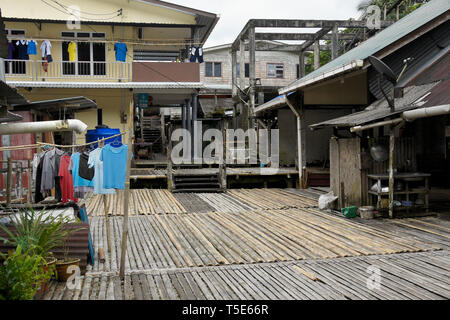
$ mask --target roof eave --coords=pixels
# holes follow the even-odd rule
[[[337,68],[318,75],[305,81],[301,81],[301,79],[293,84],[279,90],[279,94],[284,94],[292,92],[314,84],[350,72],[360,69],[364,66],[364,60],[358,59]]]

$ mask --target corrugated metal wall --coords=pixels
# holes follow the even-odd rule
[[[415,58],[408,66],[407,70],[402,78],[406,79],[411,75],[419,68],[423,66],[424,64],[443,50],[448,50],[444,48],[450,44],[450,23],[448,20],[447,22],[427,33],[390,55],[384,58],[383,61],[393,70],[396,75],[400,74],[404,65],[403,60],[407,58]],[[368,70],[369,91],[378,99],[384,98],[378,86],[378,74],[371,66]],[[382,81],[382,87],[387,92],[392,89],[392,84],[387,81]]]
[[[0,146],[13,146],[33,144],[35,143],[35,139],[34,134],[20,134],[18,135],[2,135],[0,141]],[[25,168],[27,165],[27,159],[33,159],[34,150],[29,149],[29,150],[10,151],[6,151],[0,152],[0,159],[5,160],[5,161],[11,156],[13,160],[22,160],[22,166]],[[22,116],[23,118],[22,122],[33,122],[33,115],[28,111],[18,111],[14,112]],[[6,188],[6,173],[2,173],[4,174],[0,174],[0,189],[3,190]],[[28,188],[28,176],[25,172],[22,176],[22,182],[24,188]],[[3,168],[7,168],[7,165],[3,163]],[[13,183],[17,183],[16,182],[15,176]]]

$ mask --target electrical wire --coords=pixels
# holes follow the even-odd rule
[[[40,1],[47,5],[60,12],[65,14],[72,15],[72,13],[67,11],[68,10],[62,10],[55,6],[43,0]],[[122,15],[122,13],[118,13],[116,16],[109,18],[95,18],[95,20],[104,21],[108,21],[113,19],[121,15]],[[83,19],[86,21],[92,21],[92,18],[89,18],[80,16],[80,22],[82,18]]]
[[[122,12],[122,9],[120,9],[116,11],[115,12],[103,14],[101,13],[93,13],[85,12],[80,10],[79,12],[82,13],[89,15],[93,15],[108,16],[120,13],[121,16]],[[54,0],[50,0],[65,9],[67,10],[71,7]]]
[[[157,70],[151,67],[147,64],[145,64],[141,62],[134,62],[141,64],[143,67],[148,69],[152,71],[169,80],[181,86],[181,83],[164,74]],[[42,0],[40,1],[59,11],[66,14],[69,12],[65,12],[58,8],[50,4],[44,0]],[[100,33],[99,32],[89,25],[87,25],[88,27],[96,33]],[[125,54],[133,60],[135,58],[128,53]],[[107,20],[111,20],[109,19],[104,19]]]

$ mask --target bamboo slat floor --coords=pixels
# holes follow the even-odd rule
[[[147,189],[143,190],[131,190],[130,195],[130,201],[129,216],[148,214],[177,214],[191,212],[199,213],[206,212],[237,212],[260,209],[265,210],[272,209],[305,208],[317,206],[317,200],[312,197],[308,198],[302,195],[291,192],[281,189],[241,189],[231,190],[224,194],[172,194],[168,190],[152,189]],[[116,195],[107,195],[107,200],[108,214],[114,216],[123,215],[123,191],[117,191]],[[104,216],[104,207],[103,196],[96,195],[86,200],[87,211],[90,216]]]
[[[130,217],[130,238],[128,242],[127,261],[131,269],[207,266],[226,264],[246,264],[311,259],[334,258],[351,256],[374,255],[421,251],[441,248],[439,246],[417,240],[412,243],[401,235],[385,231],[310,208],[299,209],[242,211],[238,213],[222,213],[218,212],[137,216]],[[97,272],[118,270],[119,264],[122,219],[118,217],[110,217],[112,246],[111,263],[97,263],[91,270]],[[105,219],[101,217],[92,217],[91,228],[95,246],[106,248],[105,237],[106,232]],[[106,257],[109,262],[109,255],[106,251]]]
[[[449,239],[450,221],[435,217],[395,220],[374,220],[348,219],[318,210],[316,206],[322,190],[264,189],[240,189],[221,194],[172,194],[165,190],[132,190],[130,201],[129,235],[126,259],[126,276],[123,284],[117,276],[120,262],[122,230],[122,201],[120,195],[108,197],[112,249],[107,253],[106,229],[102,198],[96,195],[87,201],[88,212],[91,216],[91,229],[97,264],[88,267],[88,273],[82,279],[82,286],[76,290],[69,290],[62,284],[53,283],[45,298],[52,299],[295,299],[449,299],[450,243]],[[371,290],[367,284],[369,266],[377,266],[381,271],[382,290]],[[105,249],[106,261],[102,264],[97,257],[99,247]]]
[[[380,300],[392,299],[403,300],[435,299],[441,300],[450,298],[450,251],[434,251],[430,252],[398,254],[381,256],[358,257],[273,263],[267,263],[252,265],[237,265],[213,267],[202,267],[175,269],[156,269],[127,272],[124,284],[115,273],[90,273],[80,279],[80,287],[70,290],[65,283],[52,282],[44,299],[65,300],[179,300],[222,300],[226,299],[251,300]],[[379,279],[372,276],[379,273]]]

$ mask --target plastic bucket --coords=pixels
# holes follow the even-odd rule
[[[358,211],[359,211],[359,214],[362,219],[373,219],[374,217],[374,207],[370,206],[366,206],[368,207],[360,207]]]

